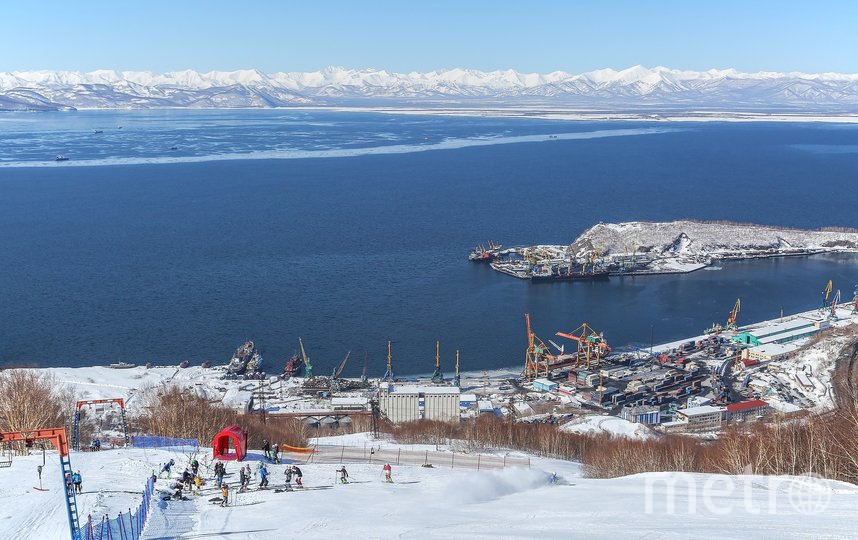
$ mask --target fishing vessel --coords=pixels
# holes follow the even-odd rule
[[[69,159],[67,156],[63,155],[58,155],[55,157],[55,161],[59,162],[68,161]]]

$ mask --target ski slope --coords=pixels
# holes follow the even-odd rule
[[[381,464],[346,464],[353,482],[346,485],[335,484],[337,464],[300,464],[306,487],[315,489],[276,493],[273,488],[282,486],[285,465],[270,465],[271,489],[253,491],[236,495],[231,507],[223,508],[208,501],[217,495],[212,481],[201,496],[190,496],[188,501],[169,501],[154,509],[145,538],[203,538],[215,540],[282,538],[568,538],[584,536],[588,538],[731,539],[747,537],[761,539],[856,538],[854,509],[858,503],[858,486],[821,480],[807,490],[799,478],[668,473],[652,473],[607,480],[583,478],[578,463],[532,457],[532,467],[489,471],[393,465],[394,484],[384,483]],[[16,458],[10,469],[0,469],[0,539],[68,539],[56,454],[49,453],[43,479],[50,492],[34,492],[36,465],[41,463],[41,455]],[[186,454],[161,450],[119,449],[90,453],[72,453],[72,465],[83,473],[85,494],[79,498],[82,516],[123,511],[138,504],[140,491],[147,475],[172,456],[179,473],[190,458]],[[230,487],[237,485],[237,466],[227,463]],[[329,444],[345,444],[348,438],[319,441]],[[552,473],[558,474],[558,483],[549,482]],[[253,452],[249,459],[260,460],[260,454]],[[163,479],[155,487],[166,488]]]

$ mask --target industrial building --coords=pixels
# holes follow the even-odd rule
[[[808,337],[829,326],[829,322],[823,318],[796,317],[796,318],[779,324],[763,327],[742,332],[733,337],[734,342],[755,346],[770,344],[782,344]]]
[[[556,390],[559,384],[548,379],[542,378],[533,380],[533,386],[535,390],[549,392]]]
[[[770,408],[767,402],[760,400],[754,400],[737,403],[726,406],[726,412],[728,420],[733,421],[741,421],[754,420],[759,417],[764,416],[770,412]]]
[[[751,347],[742,351],[742,358],[756,361],[757,362],[766,362],[782,360],[791,357],[799,347],[792,344],[769,343]],[[752,365],[750,362],[746,365]]]
[[[390,383],[382,383],[379,389],[379,406],[382,414],[392,422],[397,423],[422,420],[433,420],[449,422],[458,422],[460,418],[460,391],[459,387],[401,385]]]
[[[725,409],[709,405],[706,405],[684,409],[680,409],[676,411],[677,422],[681,422],[685,425],[686,429],[701,429],[716,428],[720,426],[724,418]]]
[[[631,422],[639,423],[647,425],[656,425],[661,423],[661,412],[659,406],[632,406],[626,405],[621,409],[620,417]]]
[[[344,397],[331,397],[331,408],[335,411],[362,411],[369,410],[369,398],[366,397],[350,396]]]

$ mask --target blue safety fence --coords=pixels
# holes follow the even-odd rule
[[[193,447],[199,447],[198,439],[194,438],[178,438],[154,436],[132,436],[132,446],[138,448],[153,448],[176,447],[184,446]]]
[[[111,519],[107,514],[98,520],[89,515],[86,523],[80,532],[80,539],[85,540],[136,540],[140,538],[145,528],[151,510],[152,498],[154,494],[154,478],[150,477],[145,486],[141,502],[134,512],[130,508],[127,513],[120,512],[117,517]]]

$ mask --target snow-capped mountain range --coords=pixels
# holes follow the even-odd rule
[[[176,107],[213,108],[248,107],[329,106],[505,107],[528,106],[589,107],[608,110],[682,110],[777,111],[843,113],[858,112],[858,74],[778,72],[745,73],[734,70],[683,71],[660,67],[636,66],[623,70],[604,69],[578,74],[557,71],[545,74],[457,69],[402,73],[371,69],[359,70],[331,67],[316,72],[282,72],[267,74],[254,70],[197,72],[191,70],[163,73],[102,70],[89,72],[49,71],[0,72],[0,110],[56,110],[80,108],[143,108]]]

